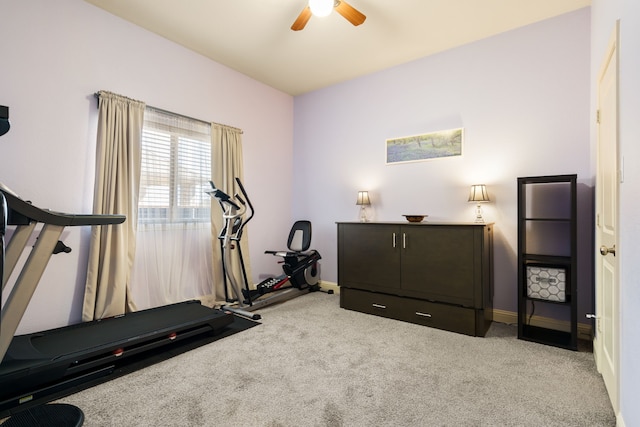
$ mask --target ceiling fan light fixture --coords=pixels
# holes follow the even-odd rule
[[[319,17],[324,17],[330,14],[334,7],[334,0],[309,0],[309,7],[313,15]]]

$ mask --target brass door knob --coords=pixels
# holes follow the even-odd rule
[[[607,254],[611,254],[615,256],[616,252],[615,244],[612,248],[605,247],[607,246],[602,245],[600,248],[600,251],[601,255],[606,256]]]

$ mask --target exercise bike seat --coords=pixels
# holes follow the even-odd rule
[[[308,251],[311,243],[311,232],[312,234],[311,222],[307,220],[298,220],[293,225],[290,231],[287,243],[288,251],[265,251],[266,254],[271,254],[282,257],[294,257],[308,255],[305,251]]]

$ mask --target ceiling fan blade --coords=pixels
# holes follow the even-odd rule
[[[302,30],[306,25],[310,18],[312,14],[310,9],[309,6],[306,6],[299,15],[291,27],[292,30],[297,31]]]
[[[365,20],[366,16],[350,5],[344,1],[340,0],[338,4],[335,8],[335,10],[352,24],[355,26],[362,24]]]

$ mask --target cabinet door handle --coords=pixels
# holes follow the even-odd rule
[[[414,313],[417,315],[423,317],[431,318],[432,316],[432,315],[428,313],[416,312]]]
[[[403,249],[406,249],[406,233],[403,233]]]
[[[392,242],[393,248],[396,248],[396,233],[394,233],[396,232],[392,233]]]
[[[372,305],[374,308],[385,309],[386,309],[386,306],[385,305],[377,304],[373,303]]]

